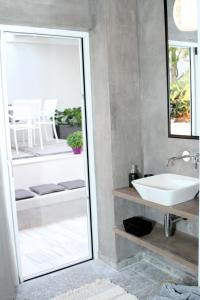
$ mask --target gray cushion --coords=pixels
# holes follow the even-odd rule
[[[81,188],[85,187],[85,181],[83,180],[78,179],[78,180],[67,181],[65,182],[58,183],[59,185],[64,187],[66,189],[70,190],[74,189]]]
[[[41,184],[43,185],[34,186],[30,187],[31,190],[36,193],[40,195],[43,195],[52,193],[57,192],[64,191],[64,188],[63,187],[56,184],[52,184],[53,183],[49,184]]]
[[[18,189],[16,190],[15,191],[15,199],[17,200],[21,200],[31,198],[35,197],[34,196],[32,193],[27,190],[23,189]]]

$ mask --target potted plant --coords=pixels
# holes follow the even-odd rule
[[[82,131],[77,131],[71,134],[67,137],[67,142],[68,144],[72,149],[75,155],[76,154],[80,154],[82,151],[83,144],[83,140]]]
[[[62,111],[58,110],[55,111],[55,116],[56,130],[59,138],[61,139],[65,139],[67,138],[69,134],[73,133],[73,132],[81,130],[82,122],[82,120],[81,107],[76,107],[74,108],[66,108],[66,109]]]

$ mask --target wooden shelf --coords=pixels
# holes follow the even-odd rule
[[[163,226],[157,224],[154,228],[151,234],[145,236],[140,238],[126,232],[125,231],[123,225],[115,228],[115,233],[120,236],[125,238],[153,252],[157,254],[167,258],[175,261],[190,269],[192,273],[196,274],[198,269],[197,264],[198,266],[198,239],[186,234],[180,232],[176,232],[174,236],[167,238],[164,235],[164,231]]]
[[[119,198],[120,198],[136,203],[143,205],[148,207],[155,208],[165,213],[169,213],[194,221],[198,221],[199,209],[199,200],[197,199],[191,200],[177,205],[171,206],[166,206],[158,204],[142,199],[135,189],[133,188],[126,187],[124,188],[117,189],[113,191],[113,195]]]

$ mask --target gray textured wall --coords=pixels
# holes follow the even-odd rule
[[[128,182],[128,176],[132,163],[136,163],[141,171],[142,167],[142,146],[141,133],[140,104],[139,68],[138,37],[137,0],[110,0],[108,9],[110,13],[108,23],[108,51],[109,81],[111,116],[112,147],[113,175],[114,187],[126,186]]]
[[[91,33],[91,45],[92,77],[93,85],[92,83],[93,106],[94,132],[95,157],[96,173],[97,202],[97,206],[99,229],[98,227],[99,235],[99,255],[109,261],[114,261],[116,256],[115,237],[113,233],[114,221],[114,204],[112,194],[113,181],[112,174],[112,160],[111,137],[111,120],[109,86],[108,63],[107,38],[107,12],[106,1],[102,0],[103,1],[94,1],[93,12],[94,27]]]
[[[198,170],[195,170],[194,166],[191,162],[187,163],[181,160],[176,162],[174,166],[166,167],[166,162],[169,157],[181,155],[184,150],[188,150],[192,153],[198,152],[198,141],[184,139],[168,138],[167,109],[166,61],[164,15],[163,0],[153,0],[151,1],[143,0],[138,1],[139,27],[140,70],[141,101],[143,148],[144,155],[143,159],[144,165],[144,173],[153,173],[155,174],[167,172],[191,176],[198,177]],[[178,224],[178,229],[197,236],[198,234],[198,225],[190,222],[183,221]],[[145,215],[162,223],[163,221],[163,216],[159,211],[146,208]]]
[[[93,10],[93,18],[95,26],[91,34],[92,71],[95,131],[94,135],[95,141],[96,173],[99,227],[100,256],[114,263],[119,259],[130,256],[133,252],[133,246],[129,243],[125,243],[124,240],[116,239],[113,230],[115,224],[119,219],[114,213],[115,206],[112,191],[116,187],[123,186],[128,184],[128,173],[133,162],[138,163],[141,170],[142,166],[142,154],[140,124],[139,82],[138,51],[136,5],[136,1],[128,0],[122,2],[121,0],[113,0],[107,1],[97,0]],[[126,215],[127,205],[124,201],[120,203],[115,212],[120,212],[120,215]]]
[[[36,0],[0,0],[0,24],[4,24],[21,25],[44,27],[53,28],[63,28],[81,30],[87,30],[91,28],[91,20],[90,5],[89,0],[42,0],[44,1]]]
[[[10,1],[0,0],[0,23],[80,30],[90,30],[91,46],[92,80],[95,154],[97,190],[99,229],[99,248],[100,256],[113,263],[138,252],[138,247],[120,238],[116,239],[113,230],[115,223],[119,223],[124,218],[136,214],[145,214],[150,217],[155,213],[138,206],[119,200],[114,203],[112,189],[128,184],[128,172],[132,163],[138,163],[140,171],[158,173],[168,171],[197,176],[192,166],[181,162],[177,163],[175,167],[168,170],[165,166],[166,161],[169,156],[181,153],[185,148],[192,152],[197,150],[198,142],[186,140],[168,139],[167,134],[167,106],[165,52],[164,19],[163,0],[67,0],[47,0],[43,1],[35,0],[24,0]]]
[[[136,163],[139,169],[142,170],[142,151],[141,130],[140,107],[139,67],[138,38],[137,9],[137,0],[110,0],[108,8],[109,13],[108,26],[108,55],[109,77],[110,104],[111,116],[111,129],[112,151],[112,166],[113,188],[125,186],[128,184],[128,175],[132,163]],[[117,238],[116,243],[117,261],[138,253],[138,248],[131,243],[120,238]],[[117,200],[115,204],[115,211],[121,214],[120,222],[126,217],[127,210],[131,214],[137,214],[141,215],[143,207],[136,207],[132,206],[126,202]],[[118,222],[118,217],[115,213],[115,221]]]
[[[139,36],[140,60],[140,70],[142,117],[142,127],[144,159],[144,172],[150,173],[171,172],[185,175],[198,176],[198,172],[191,163],[186,163],[182,161],[177,162],[174,167],[166,168],[166,162],[169,157],[182,154],[183,150],[188,150],[193,153],[198,151],[198,141],[194,140],[179,139],[173,138],[168,138],[167,109],[167,96],[166,73],[165,31],[164,22],[164,15],[163,0],[152,0],[151,2],[146,0],[138,1],[138,8],[140,24]]]

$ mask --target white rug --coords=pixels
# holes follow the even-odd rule
[[[80,288],[76,289],[52,299],[53,300],[135,300],[139,299],[136,296],[129,294],[122,288],[112,283],[108,280],[105,279],[101,280],[99,279],[94,282],[90,284],[88,284]]]

